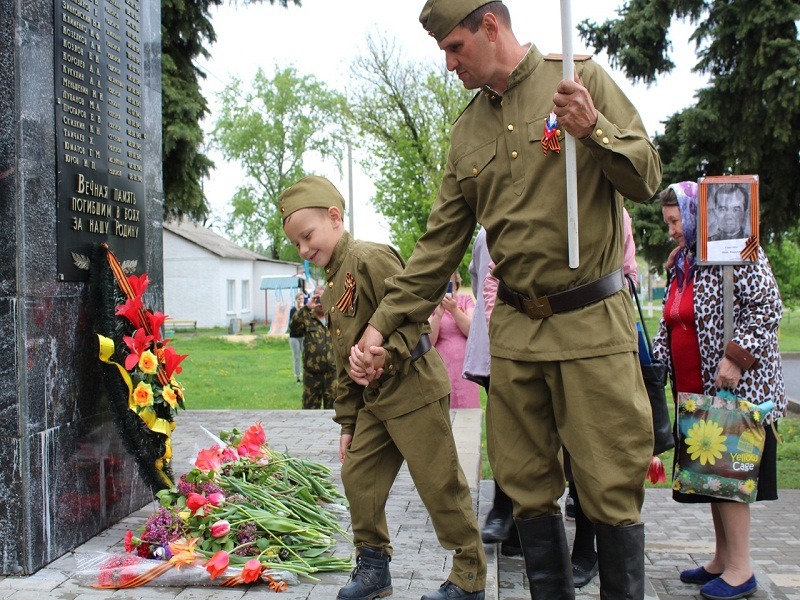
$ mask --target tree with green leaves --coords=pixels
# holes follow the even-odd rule
[[[209,57],[208,47],[217,39],[210,19],[209,8],[223,4],[221,0],[161,0],[162,58],[162,146],[164,205],[164,216],[186,216],[199,221],[208,215],[209,207],[201,186],[202,179],[208,176],[213,163],[203,152],[203,133],[200,123],[208,113],[208,105],[200,90],[200,80],[206,76],[195,64],[197,57]],[[300,0],[266,0],[271,3],[286,7],[290,2],[300,6]]]
[[[362,164],[372,176],[376,191],[373,203],[376,209],[389,223],[391,240],[404,257],[409,257],[415,243],[425,230],[428,216],[441,184],[448,152],[450,128],[472,96],[454,75],[447,72],[444,66],[404,61],[401,51],[394,42],[381,35],[378,39],[368,36],[366,52],[351,64],[352,83],[349,101],[353,126],[358,133],[359,146],[366,151]]]
[[[739,174],[758,174],[760,183],[761,225],[762,241],[767,245],[796,230],[800,212],[800,49],[797,24],[800,14],[800,4],[795,0],[772,0],[768,2],[693,0],[628,0],[619,11],[620,18],[598,24],[584,20],[579,27],[581,37],[598,50],[606,50],[612,65],[623,70],[629,79],[651,83],[675,66],[669,58],[671,46],[667,36],[673,17],[688,19],[696,28],[691,38],[697,46],[698,62],[694,69],[709,76],[709,85],[698,92],[697,103],[673,115],[665,122],[665,132],[654,139],[663,161],[663,185],[710,175]],[[661,265],[669,251],[659,206],[641,206],[631,211],[644,255],[651,264]]]
[[[245,172],[245,178],[232,199],[233,210],[227,228],[232,238],[253,250],[261,248],[268,257],[296,261],[296,252],[284,237],[278,202],[281,192],[307,174],[305,161],[311,158],[328,162],[340,169],[346,137],[345,104],[343,96],[312,76],[299,74],[292,66],[275,72],[270,78],[260,68],[249,86],[236,79],[227,85],[221,95],[221,109],[211,136],[226,160],[238,163]]]

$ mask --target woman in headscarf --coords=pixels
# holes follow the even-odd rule
[[[673,391],[714,395],[725,389],[758,405],[771,399],[776,405],[765,421],[766,439],[759,474],[757,500],[777,500],[776,454],[776,435],[770,424],[785,414],[786,404],[777,332],[782,310],[778,288],[766,256],[760,246],[756,261],[733,266],[733,336],[726,344],[724,338],[723,313],[723,267],[719,265],[698,265],[696,261],[697,215],[697,183],[683,182],[670,186],[659,195],[664,219],[670,235],[678,246],[667,263],[668,279],[662,316],[657,334],[653,341],[655,358],[669,364]],[[675,490],[672,497],[680,503],[710,503],[715,535],[715,556],[705,565],[680,572],[680,580],[702,586],[700,593],[708,599],[723,600],[747,597],[756,592],[757,584],[750,562],[750,504],[695,494],[683,494]]]

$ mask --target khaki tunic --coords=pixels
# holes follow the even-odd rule
[[[402,375],[392,377],[381,385],[374,384],[366,388],[354,382],[348,375],[350,348],[358,342],[369,319],[385,294],[384,279],[402,271],[404,264],[398,253],[390,246],[355,240],[345,231],[335,249],[330,262],[325,269],[327,287],[321,301],[329,317],[329,326],[334,349],[339,385],[335,403],[335,421],[342,426],[342,433],[353,433],[358,412],[365,405],[381,420],[395,418],[449,395],[450,385],[444,365],[438,353],[430,351],[412,364],[410,357],[422,334],[431,331],[427,321],[402,323],[387,339],[383,345],[387,352],[387,358],[384,368],[385,373]],[[355,278],[356,286],[352,309],[343,312],[336,307],[336,302],[345,294],[345,280],[348,272]]]
[[[543,152],[541,142],[545,120],[553,105],[552,98],[562,74],[560,60],[546,60],[533,45],[509,78],[509,86],[502,98],[480,92],[452,127],[450,152],[441,189],[430,216],[426,233],[420,238],[405,271],[387,282],[387,296],[369,322],[384,334],[393,331],[405,317],[420,322],[426,319],[443,296],[447,280],[466,251],[477,221],[486,228],[489,252],[496,263],[493,273],[517,291],[537,296],[568,289],[606,275],[623,264],[622,195],[636,201],[647,201],[656,193],[661,179],[661,162],[634,107],[607,74],[591,60],[576,63],[576,71],[591,95],[600,115],[593,135],[576,143],[580,253],[580,268],[569,269],[568,258],[564,140],[561,132],[562,153]],[[492,356],[527,361],[574,359],[637,350],[632,311],[625,291],[582,309],[535,321],[499,301],[492,314],[490,334]]]

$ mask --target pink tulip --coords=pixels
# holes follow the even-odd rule
[[[658,456],[652,456],[647,475],[647,478],[654,484],[666,482],[666,476],[664,466],[661,460]]]
[[[220,506],[224,503],[225,499],[224,493],[217,492],[213,492],[206,497],[209,503],[216,507]]]
[[[210,579],[213,580],[218,576],[225,572],[229,565],[230,558],[226,551],[220,550],[213,555],[204,565],[206,569],[210,574]]]
[[[230,523],[226,520],[219,520],[212,525],[210,530],[211,534],[214,538],[220,538],[226,536],[230,531]]]
[[[242,580],[246,583],[251,583],[257,581],[260,577],[262,567],[260,563],[257,559],[251,559],[246,562],[241,574]]]

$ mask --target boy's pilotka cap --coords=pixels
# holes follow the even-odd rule
[[[312,175],[303,178],[284,191],[279,199],[281,219],[285,219],[293,213],[303,208],[328,208],[336,205],[344,214],[345,204],[343,197],[332,183],[323,177]]]
[[[419,18],[422,25],[439,43],[465,18],[475,10],[488,3],[502,0],[427,0]]]

